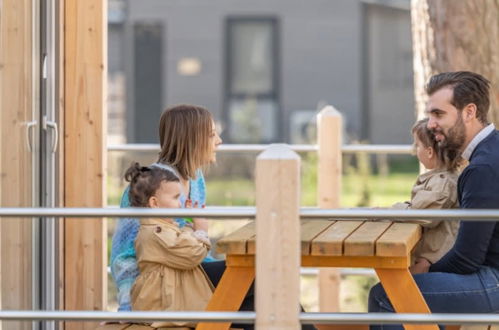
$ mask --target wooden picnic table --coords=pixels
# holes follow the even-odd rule
[[[301,267],[351,267],[374,268],[395,310],[401,313],[431,313],[413,278],[409,271],[412,250],[421,237],[421,228],[419,224],[384,221],[340,221],[318,220],[301,220]],[[207,311],[237,311],[255,277],[255,223],[251,222],[218,241],[217,251],[226,254],[227,268],[207,307]],[[217,329],[229,329],[231,323],[199,323],[196,329],[200,330]],[[437,325],[405,325],[405,329],[438,329]],[[271,250],[272,242],[268,242]]]

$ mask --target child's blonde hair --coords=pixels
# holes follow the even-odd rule
[[[177,105],[167,109],[161,115],[159,127],[159,132],[161,149],[158,162],[174,166],[183,179],[195,179],[197,169],[201,168],[209,163],[210,155],[209,141],[212,130],[212,125],[213,121],[211,113],[203,106],[185,105]]]
[[[431,147],[435,152],[435,154],[439,161],[442,166],[448,171],[453,172],[457,171],[460,165],[461,165],[462,159],[458,150],[450,148],[445,148],[439,145],[435,139],[433,133],[427,126],[429,120],[427,117],[416,122],[412,128],[412,132],[422,143],[426,147]]]

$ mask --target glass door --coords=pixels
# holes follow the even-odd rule
[[[40,207],[40,51],[40,19],[39,1],[31,0],[0,0],[0,207]],[[40,261],[40,226],[39,219],[27,218],[1,218],[0,223],[0,310],[31,310],[40,308]],[[0,321],[0,330],[30,329],[37,329],[39,324],[29,321]]]
[[[58,23],[56,12],[56,0],[43,0],[40,5],[40,24],[41,28],[40,39],[41,68],[40,85],[41,90],[40,119],[40,199],[41,207],[57,207],[56,184],[57,157],[59,134],[58,130],[57,91],[57,50],[56,46],[57,42],[56,27]],[[39,279],[40,305],[41,310],[56,310],[58,306],[58,287],[57,283],[59,270],[57,261],[59,220],[55,218],[41,218],[40,223],[40,275]],[[56,328],[56,321],[45,321],[41,323],[41,330],[52,330]]]

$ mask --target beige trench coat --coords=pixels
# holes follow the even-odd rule
[[[399,203],[392,206],[397,209],[446,209],[458,207],[457,184],[458,174],[449,172],[444,170],[431,170],[419,176],[412,189],[411,198],[411,202]],[[456,238],[459,226],[459,221],[436,220],[436,221],[419,221],[423,227],[423,235],[421,240],[414,250],[413,255],[415,258],[422,257],[433,263],[437,261],[445,255],[453,246]]]
[[[142,219],[140,228],[135,243],[138,265],[140,273],[131,290],[132,310],[151,311],[203,311],[206,307],[214,288],[200,264],[206,256],[210,247],[209,241],[195,236],[193,230],[189,227],[179,228],[176,223],[170,223],[165,220],[157,219]],[[193,326],[193,323],[185,322],[156,322],[151,325],[158,328],[168,326]]]

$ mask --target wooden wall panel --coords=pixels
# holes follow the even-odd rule
[[[65,172],[64,195],[66,207],[103,207],[105,203],[105,166],[106,154],[105,131],[107,127],[105,106],[106,90],[106,70],[107,0],[66,0],[64,4],[65,35],[64,40],[64,83],[65,87],[64,94],[65,113],[64,124],[64,146]],[[106,230],[105,219],[65,219],[65,310],[104,310],[106,306]],[[95,323],[66,323],[66,329],[94,329]]]
[[[33,59],[32,18],[33,2],[28,0],[2,0],[0,4],[0,175],[0,207],[33,207],[32,191],[33,173],[32,153],[28,149],[27,123],[33,119],[34,95]],[[32,293],[32,219],[12,218],[2,218],[0,222],[0,309],[31,309]],[[0,325],[0,329],[31,329],[31,322],[3,321]]]

